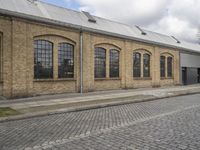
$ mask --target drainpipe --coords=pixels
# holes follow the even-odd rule
[[[83,91],[83,37],[82,30],[80,30],[80,92],[82,95]]]

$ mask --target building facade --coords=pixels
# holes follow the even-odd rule
[[[180,75],[181,81],[183,85],[187,85],[200,83],[200,54],[196,53],[188,52],[181,52],[180,54],[181,62]]]
[[[31,22],[26,20],[25,20],[0,16],[1,48],[1,92],[4,97],[23,97],[44,94],[51,94],[73,92],[80,92],[80,32],[71,28],[66,28]],[[179,84],[179,50],[148,44],[109,36],[86,32],[82,32],[83,40],[83,91],[86,92],[100,90],[104,90],[125,88],[154,87],[166,85],[174,85]],[[163,62],[160,63],[162,57]]]
[[[181,80],[182,74],[180,60],[180,52],[182,48],[189,50],[188,46],[182,45],[176,38],[163,35],[144,30],[136,26],[135,28],[131,27],[104,19],[92,16],[86,13],[76,12],[39,2],[32,2],[25,0],[21,0],[21,5],[14,3],[14,0],[8,0],[4,6],[4,2],[0,0],[0,37],[0,82],[0,94],[5,97],[10,98],[34,96],[38,95],[47,94],[69,93],[76,92],[87,92],[101,90],[126,89],[145,87],[157,87],[169,85],[177,85],[181,84]],[[65,18],[65,15],[61,16],[49,17],[54,15],[49,9],[57,10],[57,14],[68,13],[75,16]],[[22,10],[26,12],[18,12],[23,4]],[[36,15],[34,17],[30,11],[34,11]],[[14,10],[13,5],[17,5],[17,10]],[[47,15],[44,17],[39,17],[43,14]],[[42,12],[42,14],[37,15],[38,12]],[[83,22],[79,23],[80,19]],[[71,20],[65,20],[70,18]],[[37,11],[39,9],[42,11]]]

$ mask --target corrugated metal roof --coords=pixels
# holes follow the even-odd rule
[[[52,22],[56,24],[63,25],[90,30],[91,31],[98,32],[110,35],[132,39],[149,43],[152,43],[165,46],[182,49],[183,50],[188,50],[198,52],[200,52],[200,44],[189,43],[181,40],[181,43],[177,43],[177,42],[173,37],[161,34],[146,30],[142,29],[147,35],[142,35],[140,30],[135,26],[131,26],[121,23],[102,18],[94,16],[93,17],[96,21],[96,23],[89,22],[87,17],[84,13],[64,8],[45,3],[40,1],[32,2],[29,0],[0,0],[0,13],[2,14],[13,15],[33,19],[40,21],[48,22]]]

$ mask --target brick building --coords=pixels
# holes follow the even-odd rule
[[[99,90],[122,89],[145,87],[155,87],[167,85],[176,85],[181,84],[180,73],[180,51],[194,52],[198,53],[200,49],[200,45],[180,41],[174,37],[160,34],[145,30],[137,26],[130,26],[120,23],[91,15],[86,12],[79,12],[32,0],[0,0],[0,56],[1,86],[0,91],[2,95],[8,98],[17,97],[22,97],[46,94],[51,94],[73,92],[86,92]]]

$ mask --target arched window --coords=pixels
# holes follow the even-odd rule
[[[58,77],[61,78],[73,78],[74,76],[74,46],[68,43],[59,43],[58,52]]]
[[[148,54],[144,54],[143,57],[143,77],[150,77],[150,55]]]
[[[34,78],[37,79],[44,79],[53,78],[53,43],[50,42],[45,40],[35,40],[34,43]]]
[[[167,60],[167,75],[168,77],[172,77],[172,70],[173,66],[172,68],[173,61],[173,58],[172,57],[168,57]]]
[[[105,78],[106,76],[106,50],[104,48],[98,47],[96,48],[95,49],[95,67],[94,65],[95,69],[94,69],[95,71],[95,78]]]
[[[165,56],[161,56],[160,59],[160,75],[161,77],[165,77]]]
[[[111,51],[110,49],[110,75],[111,79],[113,77],[119,77],[119,51],[117,50],[112,49]]]
[[[133,77],[141,77],[141,54],[139,53],[133,53]]]

